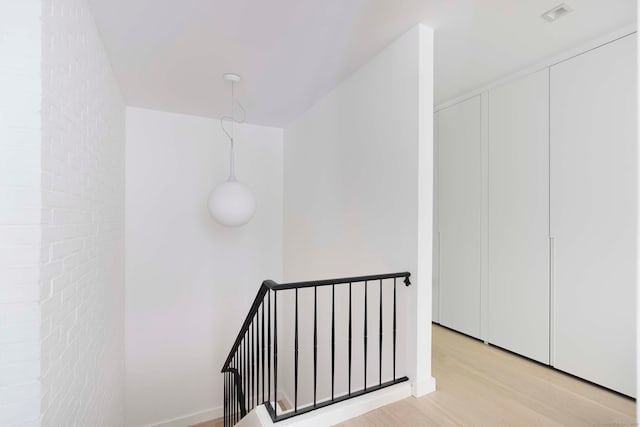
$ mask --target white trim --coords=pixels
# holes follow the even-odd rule
[[[640,271],[640,251],[636,250],[636,325],[636,397],[640,395],[640,357],[637,356],[640,352],[640,310],[637,309],[640,307],[640,274],[637,273]],[[636,173],[637,184],[636,188],[637,194],[636,198],[637,208],[636,213],[637,217],[636,230],[636,248],[640,248],[640,174]],[[637,123],[640,123],[640,85],[636,85],[636,105]],[[638,46],[636,61],[637,61],[637,69],[640,70],[640,46]],[[636,165],[640,164],[640,150],[636,150]],[[640,405],[636,405],[636,419],[640,419]],[[636,19],[640,19],[640,8],[636,8]]]
[[[221,405],[217,407],[207,409],[189,414],[158,422],[144,425],[144,427],[187,427],[196,424],[221,418],[224,416],[224,409]],[[278,391],[278,401],[284,401],[288,407],[292,407],[293,405],[287,394],[283,391]]]
[[[278,402],[283,401],[286,405],[289,408],[293,408],[294,405],[292,400],[289,397],[287,393],[283,390],[277,392],[277,400]],[[278,409],[280,410],[282,409],[280,405],[278,405]]]
[[[260,405],[237,424],[238,427],[276,426],[281,427],[323,427],[335,425],[373,410],[411,396],[411,385],[406,382],[351,399],[301,415],[285,420],[273,423],[264,405]]]
[[[545,59],[540,62],[487,84],[474,90],[441,103],[434,107],[434,112],[441,110],[464,101],[496,87],[518,79],[527,75],[552,66],[593,49],[634,33],[638,30],[636,24],[631,24],[614,31],[556,55]]]
[[[171,419],[145,425],[144,427],[185,427],[196,424],[220,418],[224,416],[223,407],[219,406],[214,408],[211,408],[185,415],[174,418]]]
[[[436,380],[434,377],[430,377],[427,379],[422,381],[411,383],[411,392],[412,396],[417,398],[421,397],[425,395],[436,391]]]
[[[637,273],[640,271],[640,251],[636,250],[636,326],[636,397],[640,395],[640,357],[637,356],[640,354],[640,310],[637,308],[640,307],[640,274]],[[636,213],[637,217],[636,230],[636,248],[640,248],[640,174],[636,173],[637,184],[636,188],[637,194],[636,198],[637,208]],[[636,105],[637,123],[640,123],[640,85],[636,85]],[[638,70],[640,70],[640,47],[639,45],[636,58]],[[640,164],[640,150],[636,150],[636,165]],[[640,419],[640,405],[636,405],[636,419]],[[636,19],[640,19],[640,8],[636,8]]]

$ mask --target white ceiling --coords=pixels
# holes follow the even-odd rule
[[[575,11],[551,24],[539,16],[563,0],[89,0],[123,93],[129,105],[218,118],[229,110],[230,88],[220,77],[226,72],[237,72],[244,78],[239,87],[241,100],[248,111],[247,121],[255,124],[285,126],[391,41],[419,22],[423,22],[436,30],[435,66],[435,104],[439,103],[586,41],[635,22],[635,0],[564,0]]]

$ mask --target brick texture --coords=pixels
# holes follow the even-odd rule
[[[121,426],[124,422],[124,139],[124,104],[87,4],[86,0],[0,0],[0,426]]]
[[[121,426],[124,421],[123,397],[124,377],[124,145],[125,133],[124,104],[89,9],[86,0],[43,0],[42,5],[42,177],[42,249],[40,289],[41,313],[41,402],[42,426]]]

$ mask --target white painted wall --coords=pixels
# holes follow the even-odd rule
[[[413,286],[398,286],[400,332],[398,374],[407,374],[415,385],[414,394],[422,394],[435,388],[430,374],[431,358],[430,350],[433,153],[432,105],[433,49],[432,30],[420,25],[404,34],[285,129],[284,172],[284,271],[286,281],[304,280],[403,271],[411,271]],[[302,403],[307,402],[312,384],[307,346],[300,358],[305,358],[300,385]],[[325,397],[329,389],[328,351],[319,355],[320,395]],[[292,351],[284,351],[281,371],[285,392],[291,397],[293,385],[286,372],[292,373]],[[336,291],[337,312],[346,313],[348,299]],[[301,298],[301,313],[312,313],[313,296]],[[330,318],[330,297],[324,296],[323,318]],[[354,372],[361,372],[362,361],[354,360]],[[284,337],[293,338],[293,331],[284,329]],[[285,305],[291,316],[292,303],[290,299]],[[344,341],[344,332],[338,332],[337,341]],[[361,326],[353,330],[362,337]],[[343,351],[336,358],[346,360]],[[362,373],[357,386],[362,387]],[[377,365],[373,376],[377,381]],[[373,298],[377,302],[376,286]],[[306,331],[300,335],[310,337]]]
[[[124,262],[124,105],[92,18],[85,0],[46,0],[0,3],[0,151],[0,332],[0,424],[4,426],[122,425],[124,417]]]
[[[41,5],[40,0],[0,1],[0,381],[0,426],[20,425],[37,426],[40,413],[40,384],[38,380],[40,372],[40,313],[38,303],[39,298],[40,256],[41,187],[40,183],[41,131],[40,109],[41,103],[41,28],[40,21]]]
[[[122,425],[124,418],[124,165],[125,126],[124,104],[86,0],[43,0],[42,5],[42,221],[41,290],[41,406],[43,426],[81,425]]]
[[[127,425],[186,425],[222,416],[223,391],[220,370],[263,279],[282,280],[282,130],[244,124],[237,129],[236,148],[236,177],[250,187],[256,196],[257,210],[251,222],[241,228],[229,229],[220,226],[208,215],[207,204],[208,193],[228,176],[228,141],[221,130],[218,120],[132,108],[127,110],[126,271]]]
[[[640,357],[637,356],[640,355],[640,314],[638,310],[640,306],[640,250],[636,250],[636,396],[640,396]],[[636,175],[636,227],[636,248],[640,248],[640,219],[640,173]],[[636,85],[636,123],[640,123],[640,85]],[[640,45],[637,45],[636,65],[636,69],[640,71]],[[636,150],[636,164],[640,165],[640,150]],[[636,8],[636,21],[640,20],[640,8]],[[637,404],[636,409],[636,418],[640,418],[640,408]]]
[[[636,396],[640,396],[640,357],[637,356],[640,355],[640,314],[638,308],[640,305],[640,250],[636,250],[636,339]],[[640,219],[640,172],[636,176],[636,231],[636,248],[640,248]],[[640,123],[640,85],[636,85],[636,123]],[[640,45],[636,45],[636,69],[640,71]],[[636,164],[640,165],[640,150],[636,150]],[[636,8],[636,21],[640,20],[640,8]],[[636,418],[640,419],[640,408],[637,404],[636,409]]]

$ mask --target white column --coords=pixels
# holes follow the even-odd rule
[[[434,192],[433,183],[434,160],[433,155],[433,126],[434,34],[431,28],[422,25],[418,27],[419,66],[418,87],[419,91],[418,150],[418,219],[417,278],[414,282],[412,291],[416,293],[413,298],[414,310],[410,319],[414,329],[411,336],[415,345],[414,354],[415,359],[412,364],[413,395],[418,397],[435,390],[435,380],[431,375],[431,339],[432,295],[433,201]]]

